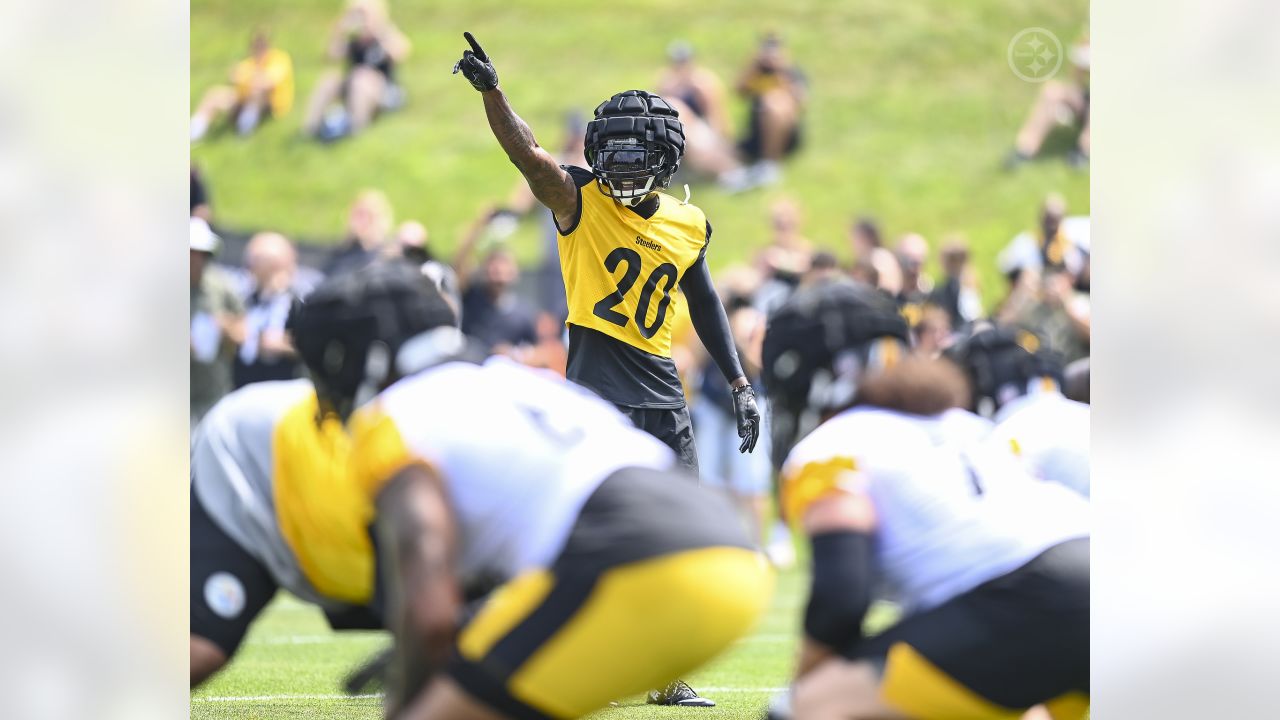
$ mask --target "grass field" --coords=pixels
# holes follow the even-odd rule
[[[231,667],[192,694],[192,720],[323,717],[360,719],[380,717],[380,697],[344,698],[338,686],[343,675],[389,641],[385,635],[377,632],[332,632],[318,610],[282,593],[255,624]],[[771,609],[753,633],[720,658],[687,679],[696,688],[719,703],[715,709],[682,709],[645,706],[641,697],[622,699],[622,707],[603,711],[596,717],[621,720],[685,717],[724,720],[728,718],[756,718],[774,691],[787,683],[803,599],[803,576],[795,570],[782,574]]]
[[[191,104],[244,54],[250,27],[265,23],[295,59],[298,92],[294,110],[246,141],[225,133],[193,148],[192,157],[211,182],[217,222],[236,230],[275,228],[302,240],[332,241],[343,231],[345,210],[356,190],[368,186],[386,189],[400,217],[424,220],[442,250],[450,248],[466,223],[487,203],[499,202],[519,178],[487,130],[478,95],[449,70],[465,45],[460,32],[472,30],[491,53],[511,101],[549,146],[559,145],[561,117],[568,108],[589,110],[616,90],[652,85],[669,41],[680,36],[693,42],[704,62],[731,83],[764,28],[781,31],[812,85],[804,148],[786,168],[786,181],[777,188],[732,198],[705,184],[694,187],[694,202],[705,208],[717,232],[710,258],[714,270],[744,259],[767,238],[766,201],[784,193],[803,202],[808,236],[847,259],[846,227],[856,213],[878,216],[890,238],[914,229],[936,242],[947,233],[960,232],[974,245],[988,303],[1004,292],[992,264],[997,249],[1034,221],[1038,202],[1051,189],[1065,193],[1073,213],[1089,212],[1088,174],[1068,169],[1060,158],[1072,139],[1064,134],[1050,141],[1046,158],[1009,175],[999,165],[1038,87],[1015,78],[1006,64],[1006,46],[1016,32],[1031,25],[1048,28],[1069,45],[1087,23],[1088,0],[971,0],[966,2],[871,0],[845,4],[820,0],[708,0],[696,3],[655,0],[634,12],[587,0],[473,0],[466,2],[393,1],[392,16],[414,43],[414,53],[399,73],[411,97],[408,107],[379,121],[363,136],[329,147],[299,139],[302,108],[321,70],[328,28],[342,7],[336,0],[191,0]],[[514,239],[516,253],[527,261],[539,253],[534,224],[526,222]]]

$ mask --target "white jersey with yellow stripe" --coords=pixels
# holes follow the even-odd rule
[[[900,603],[908,613],[928,609],[1022,565],[1046,549],[1065,540],[1088,536],[1087,505],[1079,496],[1057,485],[1032,481],[1008,452],[1000,452],[982,441],[989,424],[969,413],[956,409],[934,416],[920,416],[873,408],[854,407],[830,419],[796,445],[783,467],[783,499],[788,513],[795,521],[808,503],[830,492],[862,493],[871,499],[877,515],[874,546],[882,596]]]
[[[995,417],[997,423],[990,439],[995,445],[1012,451],[1022,462],[1025,469],[1039,479],[1061,484],[1088,498],[1090,493],[1090,406],[1068,399],[1056,390],[1036,390],[1016,399],[1002,407]]]
[[[402,467],[417,460],[434,467],[441,475],[459,527],[459,577],[464,583],[502,581],[524,570],[548,566],[561,549],[585,501],[607,476],[620,468],[634,466],[666,469],[674,466],[674,454],[663,443],[636,428],[610,404],[581,387],[543,371],[533,370],[500,357],[479,365],[454,361],[416,374],[388,388],[353,420],[355,469],[371,498]]]

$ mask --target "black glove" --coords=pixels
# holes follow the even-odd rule
[[[495,69],[489,57],[469,32],[464,32],[464,37],[473,49],[464,51],[463,56],[454,66],[452,71],[455,75],[460,71],[477,91],[487,91],[496,88],[498,84],[498,77]]]
[[[753,451],[760,434],[761,416],[755,401],[754,389],[748,384],[733,390],[732,394],[734,410],[738,431],[738,436],[743,439],[739,449],[740,453],[748,453]]]

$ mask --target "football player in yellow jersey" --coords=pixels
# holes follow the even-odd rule
[[[701,209],[661,192],[678,168],[684,151],[684,131],[676,110],[658,96],[637,89],[619,93],[599,105],[586,129],[585,156],[592,169],[561,165],[537,143],[528,125],[514,112],[499,86],[493,63],[469,32],[463,34],[471,46],[455,66],[481,94],[490,127],[507,155],[524,176],[537,199],[552,211],[559,233],[559,251],[567,295],[569,338],[567,376],[620,408],[638,426],[666,443],[696,475],[697,460],[688,411],[671,353],[671,325],[682,292],[697,334],[732,388],[741,453],[753,451],[761,429],[753,390],[742,370],[723,307],[715,291],[705,257],[712,229]]]
[[[194,433],[191,458],[190,674],[193,687],[225,665],[234,654],[253,620],[281,587],[322,608],[335,629],[372,629],[381,627],[373,545],[369,532],[374,506],[348,475],[350,439],[344,424],[357,401],[371,398],[377,389],[377,376],[391,372],[385,357],[376,351],[360,358],[360,372],[325,376],[329,384],[316,387],[307,379],[251,384],[225,397],[210,410]],[[341,332],[374,338],[377,330],[390,337],[412,337],[436,330],[436,341],[451,352],[463,345],[453,312],[436,291],[435,302],[429,302],[434,285],[417,294],[406,293],[394,312],[345,317]],[[424,278],[405,264],[376,265],[328,281],[307,297],[310,304],[340,303],[368,289],[399,288]],[[296,312],[289,321],[301,352],[315,354],[305,327],[297,327]],[[341,385],[351,403],[331,404],[335,383]],[[419,355],[441,354],[420,340],[416,348]],[[332,364],[343,360],[330,352],[327,356]],[[384,342],[386,352],[399,349]]]

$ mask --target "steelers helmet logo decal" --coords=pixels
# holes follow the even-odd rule
[[[246,599],[246,593],[243,585],[239,579],[227,572],[216,572],[206,580],[204,587],[204,600],[214,613],[223,618],[228,620],[236,618],[244,610]]]

